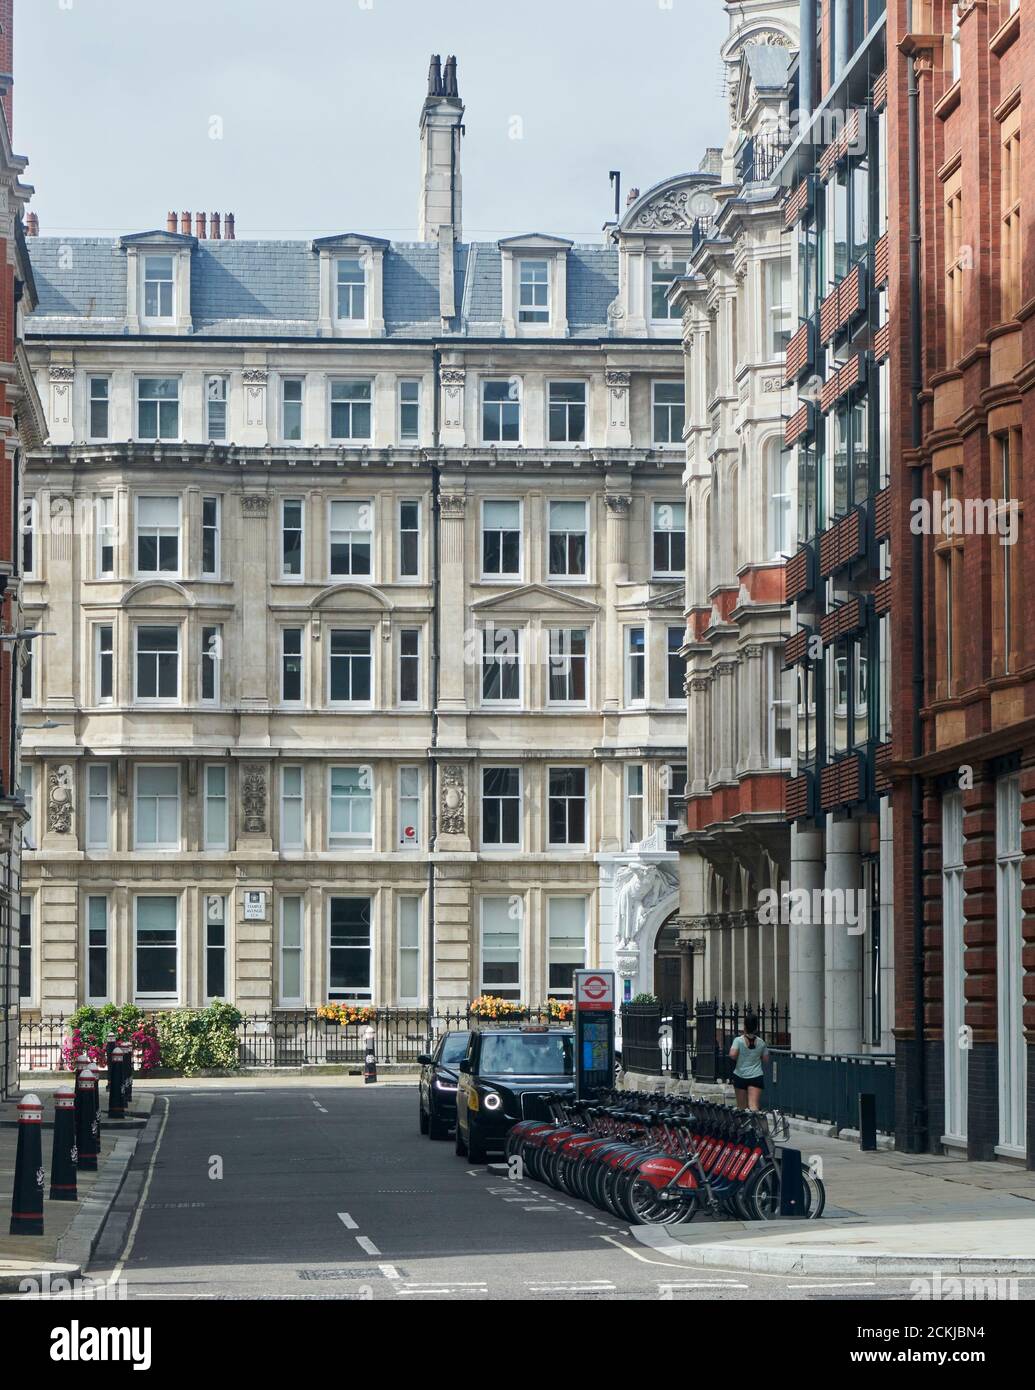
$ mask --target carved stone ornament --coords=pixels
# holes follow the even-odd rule
[[[268,379],[268,374],[265,369],[257,368],[243,369],[242,375],[243,383],[248,386],[266,386]]]
[[[465,811],[465,794],[463,770],[461,766],[453,764],[443,766],[440,796],[440,825],[443,833],[455,835],[464,835],[466,822]]]
[[[466,504],[466,497],[461,494],[441,494],[440,499],[440,506],[442,515],[453,518],[462,518],[465,512]]]
[[[623,516],[627,514],[631,504],[631,497],[627,495],[606,493],[605,496],[605,504],[609,512],[617,516]]]
[[[73,367],[67,366],[51,366],[49,370],[49,379],[51,383],[69,383],[74,381],[75,371]]]
[[[441,382],[445,386],[463,386],[465,379],[465,369],[461,368],[442,368],[440,375]]]
[[[246,833],[261,834],[266,833],[267,821],[267,793],[266,770],[262,764],[246,765],[242,785],[242,803],[244,818],[244,829]]]
[[[679,890],[676,871],[667,864],[634,861],[619,869],[614,880],[615,924],[615,939],[617,948],[627,951],[638,944],[641,933],[651,911]]]
[[[627,390],[630,384],[631,375],[629,371],[619,370],[609,370],[605,372],[605,383],[607,387],[613,390]]]
[[[265,518],[268,514],[270,500],[268,494],[252,493],[242,495],[242,511],[244,515],[257,518]]]
[[[50,771],[48,781],[48,812],[47,816],[48,832],[59,834],[70,834],[72,829],[73,797],[73,776],[71,764],[62,764]]]

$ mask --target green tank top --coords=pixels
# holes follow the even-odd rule
[[[738,1035],[734,1040],[732,1046],[736,1051],[734,1069],[736,1074],[746,1079],[761,1077],[763,1073],[762,1058],[766,1049],[766,1044],[760,1036],[756,1036],[754,1048],[749,1048],[746,1041],[742,1035]]]

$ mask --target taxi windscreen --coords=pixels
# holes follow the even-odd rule
[[[486,1036],[482,1042],[478,1069],[483,1073],[537,1076],[571,1076],[573,1072],[573,1042],[570,1035],[515,1033],[507,1035]]]

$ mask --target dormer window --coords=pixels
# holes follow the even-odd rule
[[[389,244],[386,240],[353,233],[346,233],[314,240],[312,250],[319,258],[319,331],[323,336],[382,337],[385,331],[383,311],[383,261]]]
[[[501,325],[504,337],[566,337],[568,332],[567,313],[567,258],[572,246],[570,241],[538,233],[504,238],[498,243],[501,255],[502,307]]]
[[[119,244],[126,255],[126,332],[158,335],[190,333],[192,329],[191,308],[191,259],[197,241],[191,236],[154,230],[122,237]]]
[[[519,322],[524,323],[548,323],[550,317],[549,266],[547,260],[520,260],[519,265]]]
[[[661,257],[651,261],[651,316],[653,321],[665,321],[680,318],[680,311],[670,305],[668,298],[669,291],[675,279],[686,274],[686,262],[682,260],[674,260],[669,257]]]
[[[336,262],[337,276],[337,318],[341,321],[364,322],[366,318],[366,276],[363,262],[358,258],[341,258]]]
[[[172,319],[174,315],[174,271],[172,255],[149,255],[144,257],[144,317],[150,319]]]

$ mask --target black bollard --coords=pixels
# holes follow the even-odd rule
[[[44,1193],[44,1172],[42,1162],[42,1105],[36,1094],[28,1094],[17,1104],[18,1120],[16,1162],[10,1228],[10,1235],[42,1235],[44,1231],[43,1209]]]
[[[876,1096],[872,1093],[860,1093],[858,1098],[859,1112],[859,1127],[860,1135],[859,1146],[861,1151],[876,1151],[877,1147],[876,1130]]]
[[[800,1150],[785,1147],[780,1150],[779,1193],[780,1197],[779,1216],[800,1217],[804,1215],[804,1187],[802,1179],[802,1156]]]
[[[364,1062],[364,1084],[377,1083],[377,1074],[375,1044],[375,1033],[373,1027],[367,1027],[364,1036],[365,1049]]]
[[[75,1130],[75,1093],[72,1085],[64,1084],[54,1092],[55,1104],[54,1134],[50,1200],[76,1201],[77,1197],[76,1165],[77,1157]]]
[[[124,1072],[124,1057],[122,1045],[117,1042],[108,1052],[108,1115],[110,1119],[123,1119],[125,1114],[123,1082]]]
[[[98,1112],[97,1074],[91,1066],[80,1072],[78,1093],[76,1099],[76,1144],[78,1155],[78,1168],[82,1171],[97,1171],[100,1132]]]

